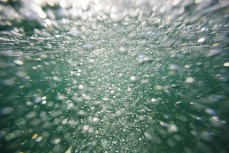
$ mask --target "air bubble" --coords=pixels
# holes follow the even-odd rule
[[[14,60],[14,62],[15,64],[20,66],[24,64],[25,63],[21,60],[18,59]]]
[[[229,62],[226,62],[222,65],[225,67],[229,67]]]
[[[186,78],[185,82],[188,83],[193,83],[194,81],[193,77],[189,77],[187,78]]]
[[[206,39],[203,37],[197,40],[199,41],[196,42],[200,43],[204,42]]]
[[[5,108],[1,108],[0,111],[0,115],[6,115],[11,114],[14,110],[14,108],[12,107],[3,107]]]

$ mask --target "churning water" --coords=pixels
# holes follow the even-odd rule
[[[0,153],[45,153],[60,152],[67,153],[102,152],[111,153],[115,152],[126,153],[227,153],[229,149],[229,60],[228,52],[229,42],[229,2],[225,0],[125,0],[84,0],[80,1],[62,0],[0,0]]]

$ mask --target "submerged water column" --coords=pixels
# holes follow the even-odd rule
[[[229,148],[227,144],[229,136],[228,129],[228,99],[228,69],[229,65],[228,56],[228,46],[229,42],[228,33],[228,9],[229,3],[225,0],[179,0],[163,1],[145,0],[111,1],[90,0],[75,2],[68,0],[29,0],[17,1],[5,0],[0,2],[0,152],[14,153],[47,152],[63,152],[68,153],[77,152],[112,152],[197,153],[213,153],[217,152],[226,153]]]

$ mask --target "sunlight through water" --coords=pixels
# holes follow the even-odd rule
[[[229,139],[229,55],[229,2],[225,0],[112,0],[83,0],[79,1],[65,0],[0,0],[0,153],[102,153],[126,153],[227,153],[229,149],[228,143]]]

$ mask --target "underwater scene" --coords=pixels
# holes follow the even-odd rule
[[[85,0],[0,0],[0,153],[229,153],[229,4],[229,0]]]

